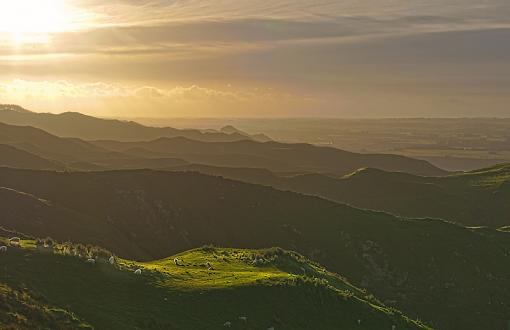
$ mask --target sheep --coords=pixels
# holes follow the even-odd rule
[[[179,266],[179,259],[175,258],[174,257],[174,261],[173,259],[175,265],[178,266]]]
[[[0,252],[7,252],[7,246],[0,246]]]
[[[110,256],[109,261],[110,264],[113,265],[115,264],[115,260],[114,256]]]
[[[96,260],[91,258],[90,258],[86,260],[86,263],[93,264],[95,264]]]
[[[245,316],[241,316],[238,318],[240,321],[247,322],[248,320],[249,319]]]
[[[392,328],[392,330],[396,330],[396,325],[393,325]]]
[[[267,330],[275,330],[275,328],[274,327],[271,327],[267,328]]]
[[[137,275],[141,275],[142,274],[142,270],[140,269],[136,269],[134,273]]]
[[[20,246],[21,240],[19,237],[13,237],[9,239],[9,242],[11,246]]]
[[[224,323],[223,326],[229,328],[231,327],[231,323],[232,322],[228,321]]]
[[[361,325],[361,321],[362,322],[359,318],[358,320],[358,325]]]

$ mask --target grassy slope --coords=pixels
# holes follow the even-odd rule
[[[26,289],[16,290],[4,284],[0,283],[0,328],[6,330],[55,329],[91,329],[91,327],[84,323],[68,312],[62,309],[47,304],[39,299],[33,297],[31,293]]]
[[[119,260],[117,267],[101,262],[91,265],[76,257],[42,251],[33,247],[31,242],[25,240],[23,249],[11,249],[1,256],[0,288],[26,286],[54,305],[64,307],[98,329],[222,329],[225,322],[230,320],[233,329],[265,329],[273,325],[276,329],[308,329],[312,328],[329,329],[391,329],[394,324],[399,329],[414,329],[425,328],[381,304],[337,275],[328,272],[298,255],[278,249],[261,251],[234,249],[199,249],[179,254],[180,266],[175,265],[172,258],[145,263]],[[266,260],[264,265],[253,265],[254,256]],[[238,320],[239,315],[248,317],[247,325]],[[135,275],[132,269],[143,268],[142,275]],[[307,268],[307,277],[300,276],[302,267]],[[209,261],[215,269],[210,270],[204,265]]]
[[[509,233],[501,231],[469,229],[441,221],[400,219],[386,214],[359,210],[320,199],[193,173],[180,173],[145,171],[130,171],[87,173],[62,173],[10,170],[0,170],[0,185],[12,186],[50,201],[56,206],[60,206],[107,224],[104,228],[104,237],[117,237],[121,233],[125,243],[119,239],[105,240],[103,245],[124,256],[146,259],[160,258],[206,244],[252,248],[278,246],[297,251],[352,279],[354,283],[365,287],[389,304],[442,329],[474,329],[485,326],[496,328],[502,326],[510,312],[510,292],[499,289],[510,285]],[[74,231],[72,227],[64,225],[47,234],[61,240],[72,234],[86,243],[96,236]],[[10,223],[24,223],[27,231],[34,218],[19,218]],[[11,214],[19,214],[13,201],[3,207],[11,209]],[[42,222],[55,220],[38,218]]]
[[[421,177],[403,173],[387,172],[375,169],[362,169],[341,178],[336,178],[318,174],[311,174],[288,177],[278,176],[268,171],[245,168],[226,168],[197,165],[189,165],[172,169],[175,170],[193,170],[208,174],[259,184],[269,185],[279,189],[288,190],[318,196],[362,208],[380,210],[407,217],[424,217],[439,218],[457,222],[469,226],[487,226],[495,228],[510,224],[510,165],[503,165],[481,170],[442,177]]]

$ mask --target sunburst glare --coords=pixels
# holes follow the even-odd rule
[[[9,0],[0,2],[0,38],[4,38],[15,43],[31,43],[48,42],[50,34],[60,32],[72,30],[78,28],[83,18],[83,14],[71,5],[65,0]]]

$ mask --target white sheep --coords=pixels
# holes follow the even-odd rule
[[[175,265],[178,266],[179,266],[179,259],[175,258],[174,257],[174,261],[173,259]]]
[[[90,258],[86,260],[86,263],[93,264],[95,264],[96,260],[91,258]]]
[[[142,270],[140,269],[136,269],[134,273],[137,275],[141,275],[142,274]]]
[[[7,246],[0,246],[0,252],[7,252]]]
[[[274,327],[271,327],[267,328],[267,330],[275,330],[275,328]]]
[[[13,237],[9,239],[9,242],[11,246],[19,246],[21,242],[21,239],[18,237]]]
[[[248,320],[249,319],[245,316],[241,316],[238,318],[240,321],[247,322]]]
[[[223,326],[229,328],[231,327],[231,323],[232,322],[228,321],[224,323]]]
[[[109,263],[112,265],[116,264],[115,263],[115,259],[114,256],[111,256],[109,259]]]
[[[361,321],[362,322],[359,318],[358,320],[358,325],[361,325]]]
[[[392,328],[392,330],[396,330],[396,325],[393,325]]]

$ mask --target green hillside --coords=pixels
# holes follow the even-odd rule
[[[28,322],[38,316],[45,322],[36,323],[38,328],[44,326],[49,329],[74,329],[90,325],[97,329],[224,329],[229,321],[232,329],[352,329],[426,329],[422,325],[383,305],[370,295],[348,283],[345,279],[327,271],[297,254],[279,249],[261,250],[226,249],[208,247],[185,252],[170,258],[143,263],[117,259],[114,266],[108,262],[109,252],[95,248],[66,244],[52,244],[47,247],[34,241],[22,241],[23,249],[11,248],[0,255],[0,303],[8,305],[9,309],[1,312],[5,317],[0,318],[0,325],[21,329],[30,329]],[[94,264],[85,262],[90,257],[98,257]],[[134,273],[139,268],[142,274]]]
[[[361,210],[312,197],[195,173],[163,172],[145,170],[80,173],[69,173],[0,169],[0,186],[11,187],[11,200],[1,207],[9,216],[0,218],[0,226],[38,236],[48,235],[62,241],[70,239],[77,242],[99,244],[128,259],[154,260],[207,244],[248,248],[264,248],[275,246],[296,251],[351,279],[353,283],[372,292],[385,303],[440,329],[476,329],[481,327],[498,328],[504,324],[510,311],[510,292],[501,288],[510,286],[510,233],[486,228],[467,228],[439,220],[418,220],[399,218],[384,213]],[[40,233],[45,226],[51,231]]]

